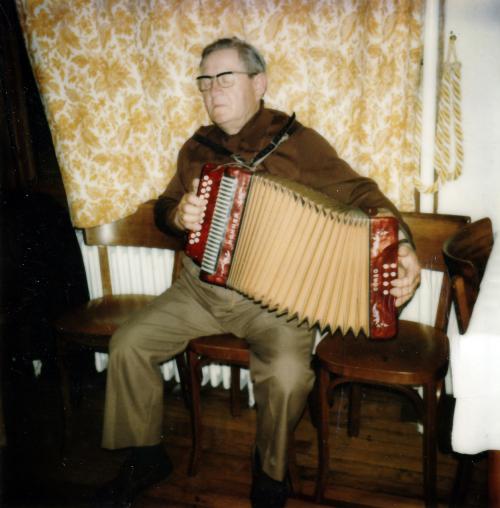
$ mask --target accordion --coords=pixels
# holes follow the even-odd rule
[[[241,166],[204,164],[197,193],[208,201],[200,232],[188,232],[185,253],[201,266],[200,278],[206,282],[234,289],[271,310],[324,330],[361,333],[375,339],[385,339],[396,335],[397,317],[394,299],[390,294],[391,280],[397,277],[398,221],[393,217],[374,217],[296,182],[263,172],[251,172]]]

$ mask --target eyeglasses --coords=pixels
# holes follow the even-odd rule
[[[256,74],[242,71],[226,71],[218,74],[214,76],[206,75],[198,76],[196,79],[199,90],[202,92],[209,91],[212,87],[215,79],[219,87],[225,88],[232,87],[235,82],[235,75],[240,74],[244,74],[249,76],[253,76]]]

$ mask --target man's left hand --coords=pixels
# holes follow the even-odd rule
[[[391,294],[396,298],[395,303],[398,308],[409,300],[413,295],[420,282],[420,265],[414,249],[407,243],[401,243],[398,248],[398,278],[392,281],[392,285]]]

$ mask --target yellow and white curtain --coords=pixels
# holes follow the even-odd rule
[[[422,50],[423,1],[417,0],[77,0],[66,3],[59,0],[16,0],[20,20],[46,111],[75,226],[87,227],[112,221],[133,212],[138,204],[159,195],[175,172],[176,155],[184,140],[201,124],[209,123],[194,82],[202,48],[217,38],[235,35],[251,42],[260,49],[268,62],[270,86],[266,98],[267,105],[297,114],[299,121],[320,131],[358,172],[376,179],[384,192],[403,210],[413,210],[414,177],[419,173],[415,108]]]

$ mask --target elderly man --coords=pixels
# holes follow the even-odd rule
[[[179,280],[147,308],[135,315],[112,337],[106,396],[103,446],[112,449],[130,447],[132,452],[117,477],[100,492],[100,506],[127,506],[139,491],[167,477],[173,468],[161,445],[162,425],[162,381],[158,365],[184,350],[190,339],[198,336],[230,332],[247,340],[251,351],[250,372],[254,385],[257,419],[251,499],[254,507],[284,506],[287,498],[286,474],[287,454],[287,438],[298,422],[313,384],[314,375],[310,365],[314,338],[313,331],[306,325],[269,311],[234,291],[199,281],[199,267],[187,257]],[[212,125],[200,128],[180,149],[176,174],[158,201],[155,211],[156,223],[161,230],[179,235],[199,230],[206,202],[195,194],[202,165],[207,162],[225,164],[240,161],[256,166],[256,170],[283,176],[319,190],[343,202],[363,209],[382,208],[400,218],[399,213],[374,182],[355,173],[320,135],[281,112],[265,108],[263,102],[267,84],[264,60],[252,45],[235,38],[218,40],[203,50],[197,83]],[[419,265],[411,243],[411,234],[401,221],[398,277],[391,290],[397,305],[402,305],[411,297],[419,281]]]

